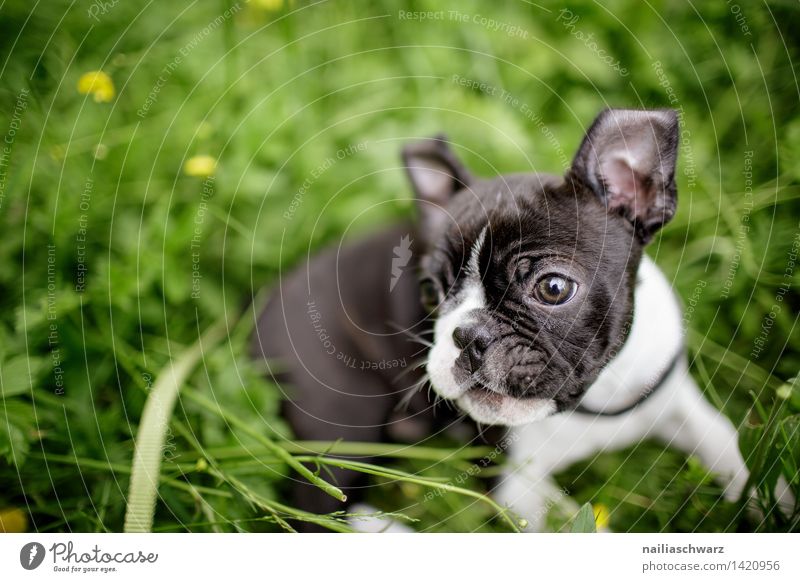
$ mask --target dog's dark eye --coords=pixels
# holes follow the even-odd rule
[[[574,295],[577,289],[577,284],[573,281],[562,276],[553,274],[548,274],[539,279],[536,284],[534,290],[534,295],[537,300],[548,305],[560,305],[570,300]]]
[[[420,292],[421,302],[424,308],[428,311],[432,311],[437,307],[441,300],[441,294],[437,285],[431,278],[425,278],[420,281]]]

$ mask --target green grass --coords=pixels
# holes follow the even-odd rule
[[[593,117],[603,106],[681,107],[684,131],[678,175],[680,200],[678,216],[649,248],[691,310],[686,319],[693,373],[711,401],[741,426],[742,441],[765,507],[778,472],[798,483],[800,388],[787,383],[800,371],[799,296],[800,270],[791,263],[800,227],[800,119],[797,115],[798,8],[780,0],[744,6],[748,36],[724,2],[690,4],[628,0],[570,5],[578,20],[568,29],[559,3],[455,3],[452,8],[468,19],[406,20],[398,10],[436,10],[433,2],[311,3],[228,2],[118,3],[92,20],[92,2],[39,3],[5,2],[0,11],[0,133],[14,138],[0,164],[0,380],[0,512],[20,510],[28,516],[28,531],[121,531],[136,434],[147,395],[166,367],[220,321],[227,337],[204,351],[201,363],[190,371],[168,424],[154,526],[157,531],[269,531],[280,529],[294,512],[285,499],[291,460],[309,460],[308,454],[285,441],[289,431],[278,413],[281,394],[246,357],[253,302],[263,302],[263,289],[310,252],[413,213],[397,152],[406,140],[444,130],[460,143],[475,144],[466,161],[480,174],[529,170],[561,172]],[[798,518],[769,510],[762,521],[721,500],[719,488],[696,461],[650,441],[629,450],[597,456],[558,476],[576,502],[606,505],[614,531],[798,530]],[[511,528],[487,499],[469,496],[483,486],[472,479],[453,485],[485,450],[460,451],[453,442],[441,441],[409,450],[375,475],[370,497],[384,510],[402,512],[426,530],[505,531]],[[80,75],[97,69],[109,74],[117,91],[109,103],[77,92]],[[219,160],[213,182],[184,174],[184,161],[199,154]],[[603,62],[582,37],[588,34],[629,73],[623,76]],[[524,35],[475,23],[476,13],[520,28]],[[326,479],[327,445],[318,445],[318,477]],[[343,529],[342,517],[299,516]],[[138,116],[161,75],[163,84],[146,113]],[[453,79],[476,80],[498,89],[471,89]],[[324,161],[350,146],[355,148],[324,170]],[[574,516],[553,514],[551,526],[561,528]],[[202,275],[193,298],[193,268]],[[293,206],[293,197],[308,180],[303,197]]]

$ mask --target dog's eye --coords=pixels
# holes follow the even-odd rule
[[[554,274],[548,274],[539,279],[536,284],[534,290],[534,295],[537,300],[548,305],[559,305],[571,300],[577,289],[577,284],[573,281],[562,276]]]
[[[437,285],[431,278],[425,278],[420,281],[420,292],[421,302],[423,306],[427,311],[431,312],[437,307],[441,300],[441,294]]]

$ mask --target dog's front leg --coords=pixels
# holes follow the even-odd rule
[[[730,420],[712,406],[703,396],[688,372],[684,370],[681,374],[676,374],[675,387],[676,395],[667,421],[657,425],[657,432],[667,443],[675,446],[690,455],[697,455],[725,486],[724,495],[727,500],[734,501],[740,497],[747,483],[748,471],[738,446],[738,433]],[[776,488],[776,498],[780,507],[785,510],[791,510],[794,500],[785,480],[781,477]]]
[[[549,474],[541,470],[532,463],[511,469],[504,475],[497,489],[496,498],[499,503],[506,506],[515,514],[524,520],[524,531],[537,532],[544,531],[548,513],[556,505],[568,505],[570,512],[577,510],[577,506],[565,490],[559,487]]]
[[[730,420],[712,406],[704,397],[686,369],[676,370],[671,385],[664,389],[675,391],[666,418],[659,419],[655,427],[657,435],[668,444],[677,448],[690,455],[696,455],[712,473],[725,485],[724,495],[730,501],[738,499],[744,489],[748,476],[748,471],[738,447],[738,434]]]

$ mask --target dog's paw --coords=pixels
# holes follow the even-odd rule
[[[774,492],[776,501],[774,506],[765,510],[760,502],[758,493],[754,488],[750,489],[747,499],[746,510],[749,517],[755,522],[759,522],[765,519],[766,514],[779,509],[784,516],[792,516],[795,510],[796,502],[795,498],[787,481],[781,476],[776,484]],[[739,496],[735,490],[731,491],[726,488],[725,496],[728,501],[734,502],[738,501]]]

